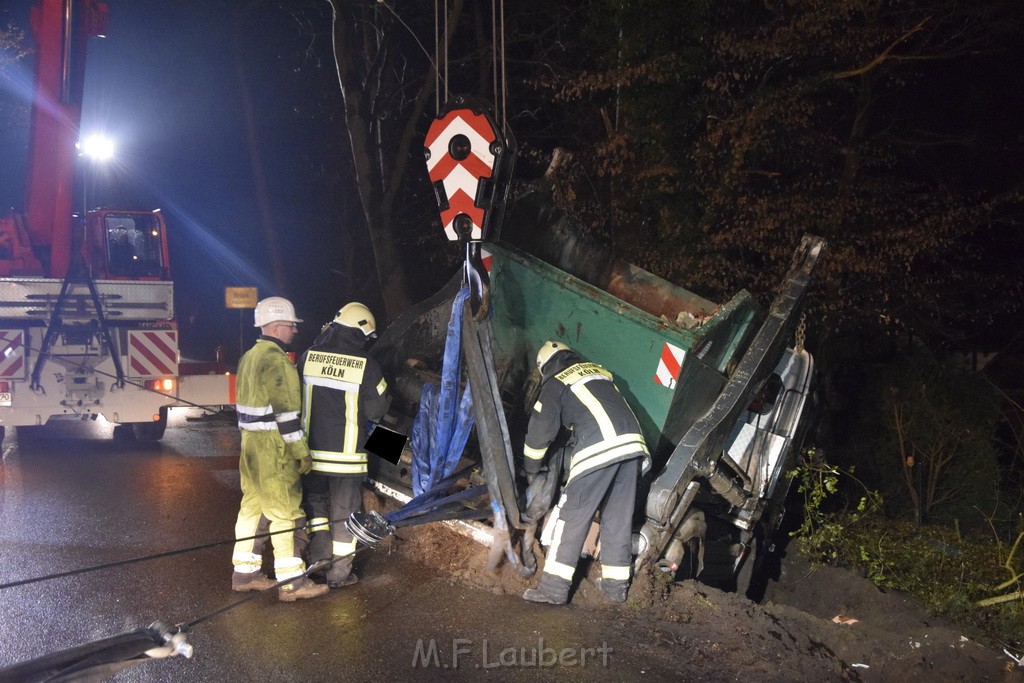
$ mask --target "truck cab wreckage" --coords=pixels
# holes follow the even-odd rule
[[[813,359],[803,346],[802,303],[825,243],[814,235],[803,237],[774,301],[766,312],[746,290],[719,305],[636,267],[610,257],[574,235],[570,218],[554,206],[545,187],[534,187],[509,200],[508,191],[515,145],[482,108],[458,97],[444,108],[429,131],[425,146],[445,233],[465,251],[465,267],[439,292],[398,318],[383,334],[373,350],[392,382],[393,407],[379,429],[408,435],[427,386],[439,384],[453,325],[458,325],[464,369],[459,382],[470,391],[475,429],[467,447],[445,470],[471,468],[463,487],[486,486],[491,504],[477,503],[479,516],[492,515],[492,525],[455,521],[456,529],[492,546],[492,569],[504,555],[526,575],[534,571],[533,540],[550,507],[558,480],[527,488],[522,477],[522,450],[529,415],[541,381],[532,360],[544,340],[562,341],[611,372],[640,423],[654,461],[636,508],[645,515],[634,524],[635,567],[652,563],[662,570],[746,591],[772,547],[771,538],[781,521],[789,479],[809,423]],[[416,469],[440,468],[407,443],[400,453],[380,447],[379,434],[369,440],[371,483],[377,490],[405,503],[417,494]],[[348,521],[359,540],[372,545],[393,531],[387,519],[373,512]],[[505,213],[511,229],[504,236],[497,233]],[[521,537],[517,552],[510,542]]]

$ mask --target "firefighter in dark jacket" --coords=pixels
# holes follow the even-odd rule
[[[328,588],[314,583],[304,575],[306,569],[301,556],[306,543],[305,516],[302,511],[300,475],[309,470],[311,460],[300,423],[300,383],[295,367],[284,349],[296,335],[298,319],[290,301],[280,297],[270,297],[258,302],[254,312],[255,326],[261,328],[262,336],[240,359],[237,376],[236,409],[241,437],[240,471],[242,498],[235,529],[237,539],[232,558],[233,564],[232,589],[241,592],[268,589],[276,583],[261,572],[262,552],[269,530],[274,553],[274,567],[277,580],[296,579],[279,588],[279,599],[288,602],[325,594]]]
[[[589,362],[561,342],[549,341],[543,344],[537,355],[537,364],[542,376],[541,390],[530,419],[524,450],[525,471],[530,481],[541,471],[547,451],[563,426],[571,431],[565,466],[569,475],[561,497],[559,515],[538,587],[526,591],[523,596],[527,601],[566,605],[574,573],[593,517],[600,508],[600,556],[602,576],[598,583],[602,593],[615,602],[624,602],[630,580],[632,520],[639,476],[650,466],[649,453],[636,417],[618,390],[610,373],[599,365]]]
[[[368,422],[377,422],[385,415],[388,405],[387,385],[378,363],[367,355],[366,347],[376,336],[375,319],[367,306],[353,301],[342,307],[300,359],[298,365],[303,384],[302,423],[307,435],[312,458],[312,471],[302,479],[312,535],[309,553],[310,563],[323,559],[332,559],[332,565],[325,575],[328,586],[338,588],[356,583],[358,579],[352,570],[356,541],[344,524],[350,514],[360,510],[362,482],[367,472],[367,455],[364,449]]]

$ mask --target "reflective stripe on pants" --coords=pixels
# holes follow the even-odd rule
[[[575,570],[592,520],[598,508],[602,509],[600,537],[601,552],[600,559],[602,565],[607,564],[613,574],[621,574],[621,568],[631,566],[632,538],[632,525],[640,463],[640,459],[633,459],[596,470],[581,476],[567,485],[552,543],[541,579],[541,590],[550,595],[558,595],[569,590],[572,574],[565,569]]]
[[[290,529],[304,525],[305,515],[301,508],[301,489],[296,461],[287,457],[284,451],[284,443],[276,432],[243,431],[241,435],[242,446],[239,462],[242,498],[235,528],[235,538],[246,538],[269,531],[275,562],[287,567],[288,574],[294,571],[294,560],[301,557],[307,538],[305,531],[300,528],[291,533],[285,533]],[[251,570],[256,558],[260,557],[267,538],[236,541],[232,561],[239,566],[239,571]],[[299,574],[306,568],[302,564]]]
[[[330,533],[319,532],[313,535],[309,558],[311,562],[340,555],[348,555],[355,546],[355,539],[346,527],[345,522],[353,512],[362,510],[362,478],[358,476],[331,476],[311,473],[302,478],[307,503],[312,517],[326,517],[331,520]],[[345,577],[351,570],[353,557],[349,556],[334,562],[330,571],[330,576]]]

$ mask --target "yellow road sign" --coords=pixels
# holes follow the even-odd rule
[[[225,295],[226,307],[229,309],[254,309],[258,301],[258,293],[256,287],[225,287]]]

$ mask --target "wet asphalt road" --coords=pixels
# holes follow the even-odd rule
[[[116,675],[115,681],[208,681],[517,680],[676,680],[680,672],[654,669],[632,637],[585,609],[543,607],[466,586],[397,555],[366,550],[356,562],[361,583],[317,599],[285,605],[271,592],[196,625],[187,636],[195,651],[191,660],[178,657],[133,666]],[[230,539],[240,494],[237,467],[238,432],[227,422],[187,420],[189,411],[174,411],[164,440],[155,444],[115,441],[106,423],[75,423],[7,431],[0,474],[0,584]],[[0,667],[145,626],[159,619],[176,625],[202,617],[245,596],[230,591],[230,543],[219,547],[0,590]]]

